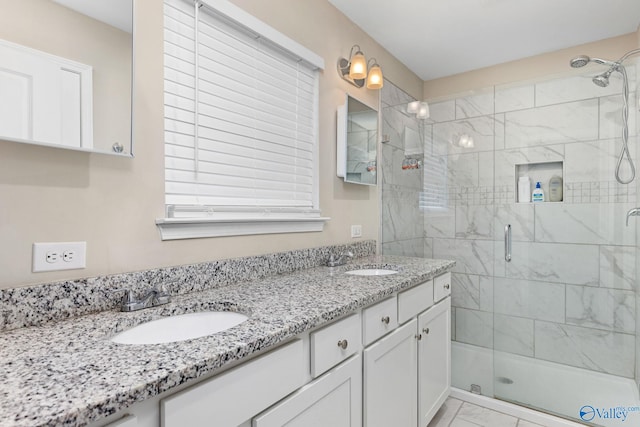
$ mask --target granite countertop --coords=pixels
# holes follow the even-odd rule
[[[346,266],[333,268],[319,267],[174,297],[171,303],[163,306],[130,313],[107,311],[40,326],[11,330],[0,334],[0,426],[81,426],[102,418],[194,379],[210,373],[232,362],[277,345],[303,332],[376,302],[397,291],[411,287],[453,268],[455,261],[387,256],[371,256],[357,259]],[[216,309],[238,311],[249,315],[249,319],[236,327],[213,335],[181,342],[149,345],[130,345],[111,343],[108,338],[123,330],[146,321],[173,314]],[[357,268],[390,268],[400,270],[396,275],[374,277],[345,275],[344,271]]]

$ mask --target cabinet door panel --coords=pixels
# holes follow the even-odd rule
[[[311,383],[303,387],[282,402],[267,410],[253,420],[253,427],[279,427],[283,426],[292,427],[354,427],[361,426],[362,412],[362,370],[361,357],[357,355],[328,372]]]
[[[419,426],[426,426],[449,395],[450,389],[450,374],[451,370],[450,357],[451,348],[450,341],[451,305],[449,297],[418,317],[419,333],[423,336],[418,345],[419,401],[419,411],[420,421]]]
[[[417,320],[414,319],[363,351],[364,353],[364,425],[368,427],[415,427],[417,423],[417,345],[416,333]]]

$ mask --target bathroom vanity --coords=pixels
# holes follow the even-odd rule
[[[0,356],[11,358],[0,392],[11,397],[0,409],[0,425],[68,425],[162,427],[210,425],[265,427],[287,425],[309,425],[354,426],[425,426],[445,400],[450,388],[450,271],[454,261],[375,256],[356,259],[353,264],[336,268],[318,267],[180,296],[165,306],[132,313],[104,312],[37,327],[17,329],[0,334]],[[219,334],[186,341],[151,345],[124,345],[108,341],[113,335],[136,324],[167,315],[215,309],[238,311],[248,315],[248,320]],[[399,273],[386,276],[351,276],[344,272],[358,268],[394,269]]]

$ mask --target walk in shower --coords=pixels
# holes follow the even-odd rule
[[[381,92],[382,140],[380,167],[382,189],[381,222],[383,254],[456,259],[452,280],[452,386],[576,420],[605,426],[640,425],[640,413],[626,412],[627,421],[603,417],[603,409],[640,406],[638,395],[638,300],[636,292],[640,218],[631,216],[626,226],[626,213],[640,205],[637,195],[638,178],[626,185],[616,181],[616,172],[624,181],[630,178],[629,162],[622,162],[618,173],[616,167],[623,144],[622,132],[623,86],[620,73],[609,73],[610,85],[600,88],[591,79],[607,70],[607,65],[591,65],[578,75],[568,67],[567,77],[488,88],[430,103],[431,118],[422,121],[406,110],[412,98],[388,81]],[[540,184],[548,196],[550,177],[559,176],[563,182],[562,202],[517,202],[517,181],[525,176]],[[625,62],[629,80],[628,155],[637,165],[638,105],[635,61]],[[402,169],[407,158],[419,160],[420,168]]]

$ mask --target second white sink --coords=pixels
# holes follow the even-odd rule
[[[380,276],[396,274],[399,272],[395,270],[385,269],[360,269],[358,270],[353,270],[345,272],[345,274],[353,275],[366,276]]]
[[[247,316],[240,313],[224,311],[208,311],[172,316],[144,323],[122,332],[111,338],[112,342],[124,344],[158,344],[182,341],[214,334],[231,328],[247,320]]]

